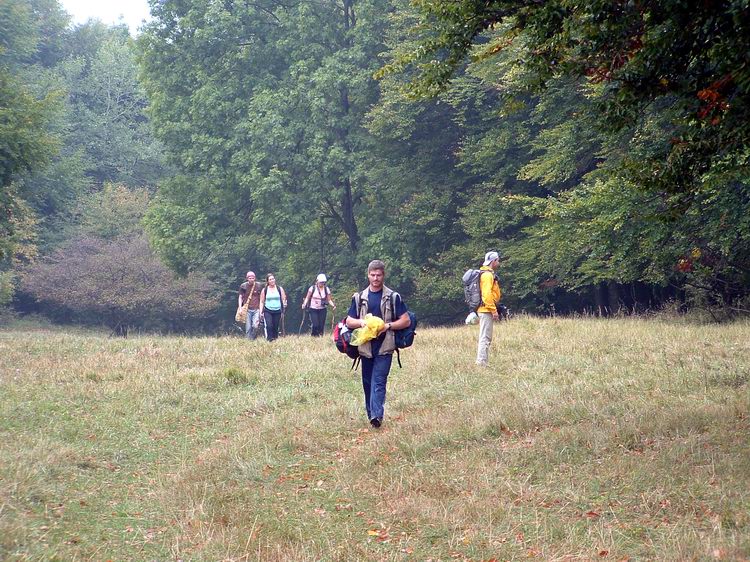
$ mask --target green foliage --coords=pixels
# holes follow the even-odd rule
[[[47,315],[57,319],[107,325],[119,331],[135,328],[185,331],[199,327],[217,309],[217,288],[204,276],[197,273],[177,277],[161,263],[150,248],[141,228],[141,221],[148,204],[148,192],[144,190],[130,190],[122,186],[107,185],[104,190],[88,200],[87,205],[80,211],[81,221],[70,241],[50,255],[24,270],[21,288],[40,304]]]
[[[15,177],[23,173],[28,173],[42,166],[52,154],[56,146],[54,138],[47,134],[46,125],[55,99],[51,96],[37,100],[25,85],[5,68],[0,66],[0,137],[3,141],[0,151],[0,184],[4,193]],[[9,196],[3,195],[2,205],[10,205]]]
[[[6,304],[12,296],[14,275],[10,270],[19,263],[33,258],[36,252],[36,218],[25,198],[19,181],[23,176],[41,169],[52,157],[57,147],[56,138],[47,129],[58,102],[56,94],[36,95],[33,86],[23,71],[23,63],[31,58],[38,52],[40,40],[39,29],[34,20],[36,3],[29,4],[12,0],[0,6],[0,94],[0,278],[0,305]]]
[[[524,3],[497,1],[484,3],[424,1],[403,5],[402,31],[392,43],[388,63],[378,74],[400,84],[406,97],[436,96],[455,105],[463,135],[459,166],[479,174],[461,213],[464,233],[473,240],[455,245],[476,254],[496,243],[506,247],[512,256],[505,274],[516,297],[545,298],[563,288],[583,294],[600,283],[673,285],[702,293],[702,302],[726,307],[749,291],[748,230],[742,216],[748,212],[745,160],[750,132],[748,121],[748,3],[694,4],[680,1],[635,3],[567,2]],[[437,265],[422,276],[442,276],[447,265]]]
[[[155,8],[153,22],[139,38],[145,86],[149,94],[155,129],[181,173],[163,184],[146,221],[155,247],[171,266],[183,271],[205,267],[214,271],[227,284],[248,268],[277,271],[287,290],[294,294],[308,287],[316,271],[334,272],[332,282],[362,279],[351,268],[366,261],[367,236],[384,226],[371,220],[377,186],[367,165],[373,147],[372,138],[364,125],[368,109],[377,98],[377,86],[371,75],[378,67],[388,6],[386,0],[344,1],[325,4],[299,1],[272,7],[259,4],[222,5],[195,0],[190,2],[164,2]]]
[[[122,185],[105,184],[104,188],[89,198],[83,206],[79,215],[78,234],[109,240],[122,237],[132,236],[142,231],[141,221],[145,214],[149,203],[149,193],[145,190],[131,190]]]

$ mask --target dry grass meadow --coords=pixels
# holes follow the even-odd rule
[[[133,337],[125,339],[18,324],[0,329],[0,561],[227,561],[674,560],[749,560],[750,552],[750,324],[700,325],[674,319],[538,319],[521,317],[498,325],[489,370],[473,366],[476,327],[419,330],[416,346],[401,354],[405,369],[391,371],[385,424],[381,430],[369,430],[363,411],[359,374],[349,373],[349,362],[325,339],[292,336],[271,344],[234,338]]]

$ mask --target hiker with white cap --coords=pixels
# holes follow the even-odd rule
[[[310,286],[303,301],[302,306],[303,312],[307,307],[309,301],[309,310],[312,326],[311,336],[323,336],[327,311],[326,307],[329,303],[334,311],[336,307],[331,295],[331,291],[327,284],[327,278],[324,273],[320,273],[317,277],[314,285]]]
[[[497,306],[502,296],[502,292],[495,271],[499,266],[501,258],[498,252],[490,251],[485,254],[485,258],[480,273],[481,302],[477,310],[480,328],[477,353],[476,364],[482,366],[487,366],[489,350],[493,335],[493,322],[499,319]]]

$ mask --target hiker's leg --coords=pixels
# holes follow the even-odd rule
[[[488,365],[488,360],[489,348],[492,340],[493,330],[493,318],[491,313],[481,312],[483,313],[478,313],[479,319],[479,335],[477,353],[476,363],[480,365]]]
[[[365,404],[368,422],[371,418],[370,402],[371,398],[371,385],[373,369],[373,360],[365,357],[361,357],[362,378],[362,382],[364,393]]]
[[[310,309],[311,320],[312,324],[312,329],[311,336],[321,336],[323,332],[323,321],[320,313],[325,313],[325,310]]]
[[[385,355],[376,355],[373,359],[370,396],[370,419],[375,418],[383,419],[384,415],[384,406],[386,399],[386,391],[387,381],[392,362],[392,353]]]
[[[274,331],[274,314],[264,308],[263,314],[264,318],[265,330],[266,339],[269,341],[275,340]]]
[[[247,317],[245,320],[245,337],[250,340],[253,339],[253,311],[248,308],[247,311]]]
[[[248,329],[248,337],[252,340],[256,339],[257,335],[257,331],[259,323],[259,310],[257,309],[253,310],[248,308],[248,323],[250,323],[250,327]]]

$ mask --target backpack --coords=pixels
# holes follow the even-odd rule
[[[344,320],[343,321],[338,322],[333,332],[332,338],[338,350],[353,359],[358,358],[358,347],[350,344],[353,331],[347,327]]]
[[[471,311],[476,311],[479,307],[482,301],[481,293],[480,280],[482,271],[478,269],[470,269],[466,271],[462,277],[464,292],[465,302]]]
[[[351,370],[355,370],[360,358],[357,346],[351,345],[352,330],[347,327],[344,320],[337,323],[332,335],[333,340],[339,352],[346,354],[349,358],[353,359]]]
[[[402,368],[399,350],[403,348],[409,347],[413,344],[416,333],[416,329],[418,322],[416,315],[412,311],[406,310],[410,320],[409,326],[400,330],[394,331],[397,359],[399,368]],[[395,319],[395,307],[393,295],[399,294],[395,292],[391,294],[391,317]]]

